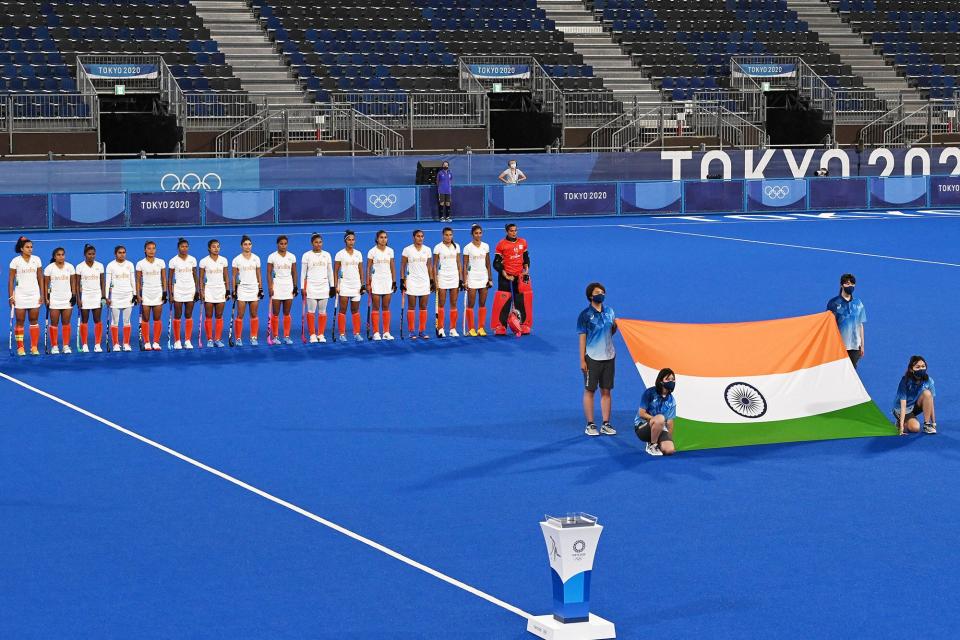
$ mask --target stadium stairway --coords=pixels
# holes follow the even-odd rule
[[[304,94],[291,74],[281,55],[276,51],[247,3],[240,0],[190,0],[204,24],[210,31],[212,39],[216,40],[228,63],[232,66],[234,75],[240,79],[242,87],[251,94],[254,101],[259,102],[254,96],[263,95],[263,99],[270,104],[301,104],[306,102]]]
[[[548,18],[554,21],[557,29],[564,33],[564,39],[574,44],[575,51],[583,56],[584,64],[592,66],[594,75],[602,78],[604,86],[612,90],[616,98],[629,108],[633,103],[660,102],[661,96],[660,91],[652,86],[648,78],[644,77],[632,63],[629,55],[625,55],[619,45],[613,42],[610,34],[604,31],[602,24],[596,20],[593,13],[586,9],[582,0],[537,0],[537,5],[544,10]]]
[[[825,0],[786,0],[788,7],[796,12],[799,18],[807,22],[811,31],[816,31],[819,35],[820,41],[828,43],[830,51],[839,55],[842,63],[850,66],[854,74],[863,78],[865,87],[883,91],[897,91],[904,92],[904,109],[909,112],[921,107],[927,102],[916,89],[909,86],[905,78],[898,75],[893,67],[887,65],[882,56],[875,53],[871,45],[864,43],[860,34],[854,33],[849,24],[843,22],[840,17]]]

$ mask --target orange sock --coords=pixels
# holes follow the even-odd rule
[[[340,335],[344,335],[346,330],[346,317],[344,313],[339,313],[337,317],[338,328]]]
[[[54,326],[50,326],[49,331],[50,343],[51,347],[59,346],[58,341],[58,329]]]
[[[32,348],[39,348],[40,328],[38,324],[31,324],[29,327],[29,332],[31,343]]]
[[[193,321],[190,317],[184,321],[184,336],[185,340],[190,340],[193,332]]]
[[[476,329],[484,328],[485,324],[486,314],[486,308],[482,306],[479,308],[479,312],[478,316],[476,320]]]
[[[415,310],[407,310],[407,319],[409,331],[411,334],[415,332]]]
[[[181,320],[177,319],[173,319],[172,321],[173,339],[174,343],[180,341],[181,327]]]
[[[359,335],[361,328],[361,314],[358,312],[352,314],[352,330],[354,335]]]
[[[213,318],[206,318],[204,321],[204,327],[206,334],[207,339],[210,340],[219,339],[214,337],[213,332]]]
[[[475,316],[473,307],[470,307],[465,310],[466,318],[466,324],[468,332],[472,328],[474,328],[474,321]]]
[[[69,323],[62,325],[62,334],[63,342],[64,346],[69,346],[71,338],[71,327]]]
[[[420,332],[426,332],[427,316],[427,310],[421,309],[419,312],[419,316]]]
[[[327,322],[327,314],[321,314],[318,319],[318,329],[317,334],[321,335],[325,333],[326,326]]]
[[[149,322],[142,320],[140,324],[140,329],[142,336],[144,342],[151,342],[149,334]]]
[[[94,330],[96,343],[100,344],[102,340],[102,322],[95,322]],[[84,342],[86,342],[86,333],[84,330]]]
[[[268,334],[275,337],[278,337],[278,331],[275,331],[275,326],[279,326],[275,319],[275,318],[272,314],[268,314]]]
[[[285,338],[289,338],[290,334],[291,324],[291,316],[286,314],[283,318],[283,322],[284,336]]]
[[[252,317],[250,321],[251,338],[257,338],[259,334],[259,317]]]
[[[380,315],[379,311],[371,311],[371,319],[373,331],[376,333],[380,333],[379,323]]]
[[[131,326],[127,325],[123,327],[123,341],[124,345],[130,345]],[[116,339],[115,342],[116,344]]]
[[[113,344],[119,344],[119,332],[117,326],[111,326],[110,329]]]
[[[87,338],[88,332],[86,323],[80,323],[80,332],[79,337],[81,345],[87,345]]]
[[[382,311],[383,333],[389,333],[391,324],[391,311]]]
[[[153,325],[153,329],[154,337],[153,342],[160,342],[162,333],[162,322],[158,320],[154,320]]]
[[[216,318],[215,323],[215,340],[222,340],[223,325],[223,321],[224,322],[222,317]]]
[[[309,313],[306,317],[308,336],[316,335],[316,329],[315,331],[316,322],[316,318],[313,313]]]
[[[240,339],[242,331],[243,324],[242,319],[234,319],[234,335],[235,339]]]
[[[446,311],[445,307],[439,307],[437,314],[437,318],[438,328],[443,329],[446,323]]]
[[[450,312],[450,329],[456,329],[459,316],[458,310],[454,307]]]

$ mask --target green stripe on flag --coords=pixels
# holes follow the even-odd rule
[[[873,402],[868,402],[827,413],[801,418],[764,422],[730,423],[715,423],[690,420],[678,417],[675,422],[673,437],[676,448],[680,451],[763,444],[863,437],[896,435],[897,429]]]

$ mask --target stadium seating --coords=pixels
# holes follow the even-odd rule
[[[872,43],[897,70],[899,74],[907,77],[909,84],[917,87],[931,99],[949,99],[960,96],[960,35],[960,6],[956,1],[936,0],[913,0],[909,2],[886,0],[831,0],[832,7],[861,34],[866,42]]]
[[[695,92],[729,86],[730,56],[749,55],[800,56],[833,87],[862,87],[862,79],[853,75],[849,66],[840,64],[839,56],[831,52],[783,0],[594,0],[594,11],[641,69],[667,97],[676,100],[690,99]]]
[[[280,48],[299,79],[318,101],[326,101],[332,91],[382,91],[448,92],[458,90],[457,57],[463,55],[534,55],[564,89],[602,89],[602,82],[582,60],[533,0],[411,0],[347,0],[343,3],[321,3],[308,0],[252,0],[270,35]]]

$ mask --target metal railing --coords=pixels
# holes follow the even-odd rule
[[[611,118],[624,112],[626,106],[618,100],[610,90],[600,91],[593,90],[591,91],[583,91],[567,92],[563,94],[564,104],[563,110],[564,122],[564,127],[596,127],[607,123]]]
[[[882,142],[884,146],[908,146],[920,143],[933,146],[936,136],[955,132],[956,121],[956,104],[944,103],[929,103],[907,114],[883,130]]]
[[[764,129],[749,121],[719,104],[712,105],[701,103],[696,106],[692,115],[693,119],[693,129],[697,137],[714,137],[718,139],[721,150],[725,145],[738,149],[761,147],[769,145],[769,138]]]
[[[196,131],[208,131],[229,130],[243,123],[248,119],[257,115],[265,107],[262,103],[258,104],[251,101],[251,96],[244,94],[229,94],[210,92],[183,94],[183,101],[179,120],[185,130]]]
[[[904,114],[904,108],[902,103],[894,106],[888,111],[880,115],[862,127],[858,135],[858,143],[865,145],[880,145],[883,143],[884,133],[889,127],[903,118]]]
[[[632,113],[622,113],[604,123],[595,129],[591,134],[591,150],[595,152],[610,150],[614,148],[613,143],[613,135],[618,131],[629,123],[638,114]]]
[[[94,131],[98,129],[99,119],[98,103],[95,95],[69,94],[8,94],[0,98],[0,122],[5,130],[11,135],[19,131],[46,131],[50,132],[67,131]]]
[[[458,63],[461,88],[472,87],[474,91],[529,91],[544,112],[552,113],[553,124],[560,125],[564,122],[564,93],[552,78],[533,56],[461,56]],[[489,76],[478,76],[472,71],[479,66],[492,67]],[[501,77],[495,77],[498,69],[505,71]],[[515,69],[517,73],[509,74],[509,69]]]
[[[394,129],[442,129],[487,128],[489,120],[489,100],[486,93],[465,93],[459,92],[437,93],[349,92],[339,92],[331,95],[331,103],[337,107],[353,109]]]
[[[686,120],[687,108],[683,103],[665,102],[634,117],[610,135],[610,144],[613,149],[622,150],[631,150],[648,148],[659,141],[662,148],[665,137],[681,137],[688,133]]]
[[[868,124],[892,110],[903,104],[905,96],[909,96],[913,92],[903,91],[879,91],[871,89],[836,89],[835,93],[836,99],[836,122],[844,124]]]
[[[391,153],[401,154],[406,147],[406,143],[403,135],[380,122],[353,109],[332,106],[330,122],[332,139],[350,141],[351,150],[361,149],[366,150],[376,155],[391,155]]]
[[[694,92],[692,101],[694,106],[699,105],[710,107],[717,105],[739,115],[748,121],[758,125],[766,122],[767,102],[765,94],[761,91],[754,91],[744,92],[721,89]]]

